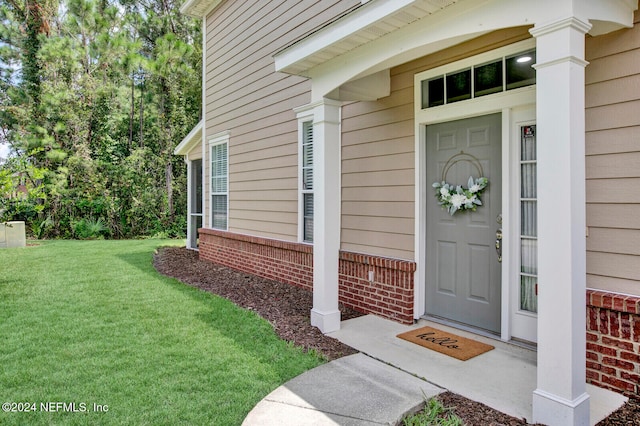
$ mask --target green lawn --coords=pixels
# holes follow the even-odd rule
[[[195,425],[200,424],[239,425],[256,403],[277,386],[322,362],[312,354],[305,354],[278,338],[267,322],[251,312],[240,309],[226,300],[192,288],[158,274],[152,266],[152,252],[159,244],[177,244],[170,241],[143,240],[139,241],[48,241],[34,247],[0,250],[0,402],[28,403],[36,412],[0,412],[0,424],[76,424]],[[94,403],[107,408],[94,412]]]

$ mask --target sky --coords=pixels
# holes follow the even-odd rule
[[[5,144],[0,143],[0,159],[4,159],[8,157],[9,151],[9,146]]]

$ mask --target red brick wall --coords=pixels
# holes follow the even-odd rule
[[[601,291],[594,291],[588,290],[587,298],[587,382],[602,387],[614,390],[629,395],[640,396],[640,297],[614,294]]]
[[[413,262],[378,257],[349,252],[341,251],[339,269],[339,289],[340,301],[349,307],[361,312],[370,313],[406,324],[413,324],[414,290],[414,273],[417,265]],[[373,280],[369,281],[369,271],[373,271]]]
[[[414,274],[416,267],[414,262],[391,259],[348,252],[341,252],[339,262],[339,301],[346,306],[363,313],[371,313],[407,324],[413,323]],[[263,277],[305,288],[311,291],[313,287],[313,246],[307,244],[295,243],[208,229],[199,229],[199,257],[204,259]],[[369,283],[369,271],[373,271],[373,281]]]
[[[312,290],[313,282],[313,247],[307,244],[295,243],[202,228],[199,232],[199,257],[220,264],[266,278]]]

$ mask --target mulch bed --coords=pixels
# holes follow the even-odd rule
[[[173,247],[167,247],[159,250],[154,257],[154,266],[162,274],[176,278],[189,285],[223,297],[243,308],[254,311],[271,323],[279,337],[287,341],[291,341],[307,350],[314,350],[329,360],[359,352],[333,338],[323,335],[318,328],[311,326],[309,317],[312,306],[312,293],[308,290],[259,277],[206,261],[200,261],[196,251]],[[349,319],[364,315],[340,305],[342,320]]]
[[[154,257],[154,266],[160,273],[178,279],[186,284],[223,297],[243,308],[252,310],[270,322],[279,336],[286,341],[290,341],[306,350],[313,350],[330,360],[357,353],[358,351],[330,337],[324,335],[316,328],[311,326],[309,316],[312,305],[312,293],[304,289],[255,276],[206,261],[200,261],[197,252],[185,248],[167,247],[159,250]],[[446,391],[438,397],[445,407],[449,407],[469,426],[503,425],[510,426],[528,425],[526,421],[509,416],[485,405]],[[640,426],[640,400],[630,400],[629,402],[601,422],[596,426]],[[343,321],[363,315],[353,310],[340,305]]]

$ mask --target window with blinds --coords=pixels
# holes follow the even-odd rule
[[[302,158],[300,171],[301,175],[302,220],[302,240],[306,242],[313,242],[313,212],[314,208],[313,179],[313,125],[311,121],[302,122],[301,153]]]
[[[228,209],[228,153],[227,142],[216,144],[211,146],[211,223],[213,228],[226,230],[228,225],[227,221]]]
[[[535,125],[527,125],[520,128],[521,149],[520,158],[520,221],[521,225],[520,240],[520,309],[524,311],[537,312],[537,287],[538,283],[537,270],[537,168]]]

